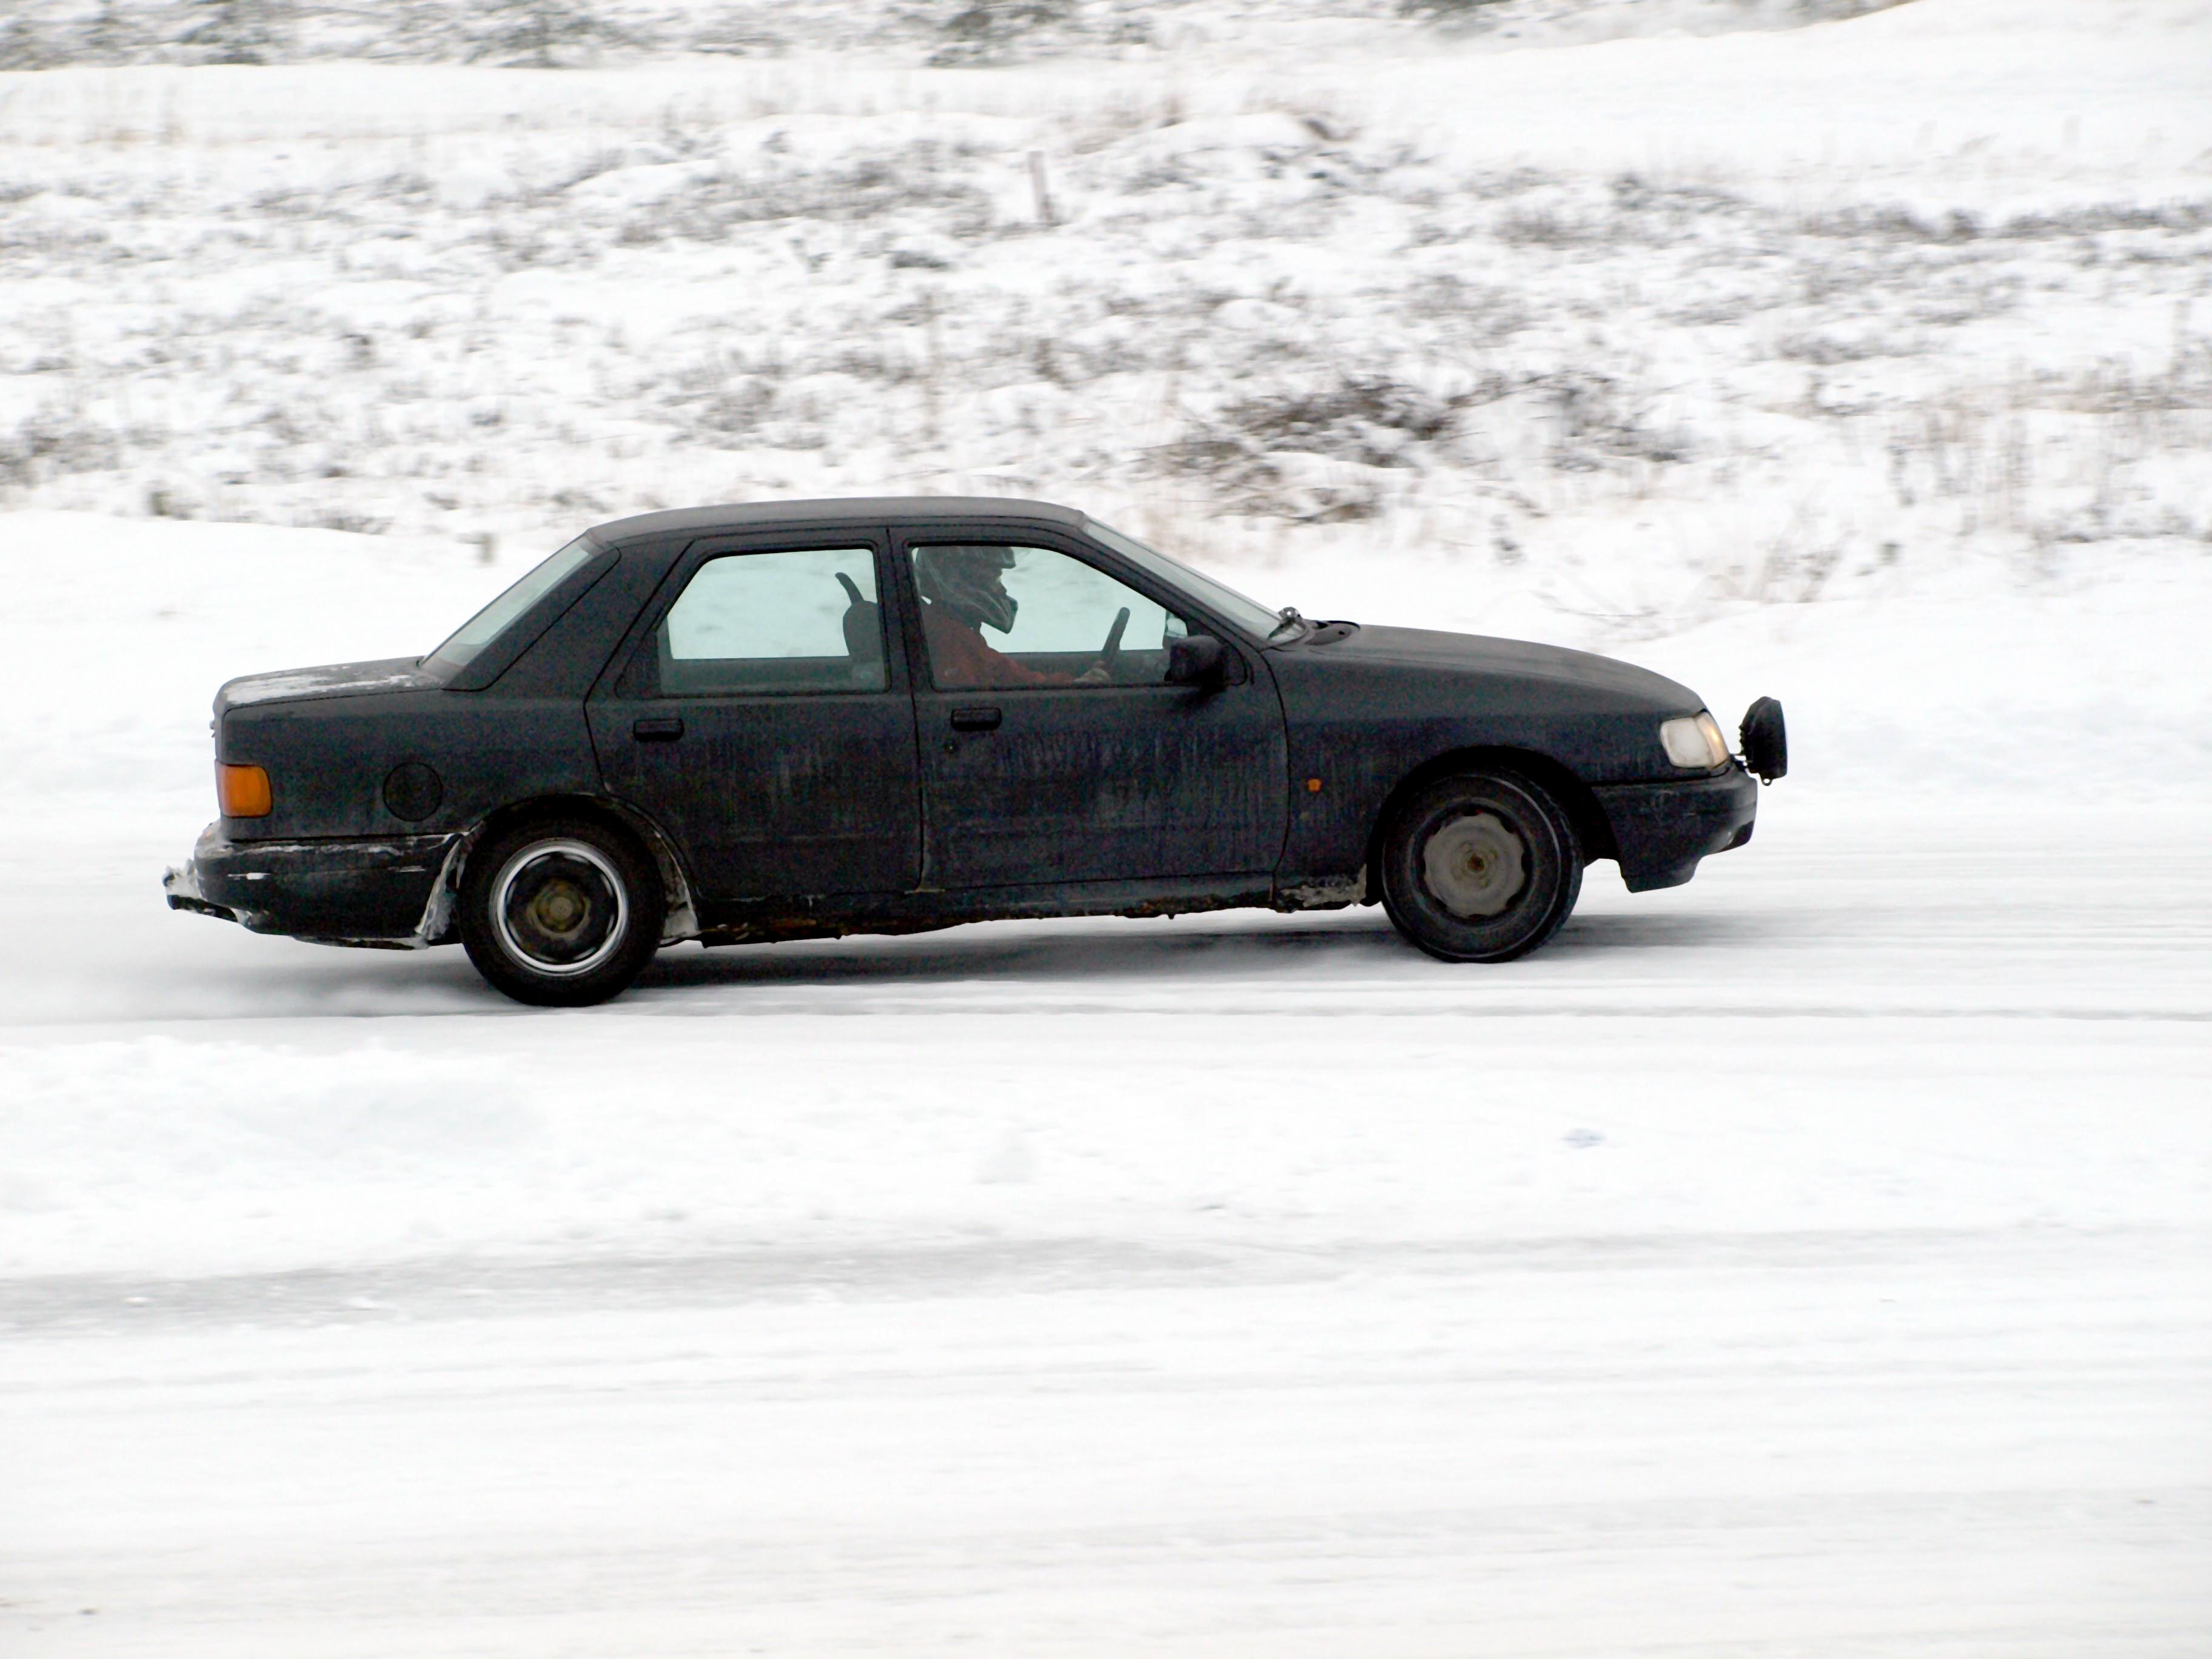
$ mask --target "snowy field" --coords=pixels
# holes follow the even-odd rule
[[[0,1651],[71,1656],[943,1654],[2199,1657],[2212,1630],[2212,7],[2191,0],[1926,0],[1817,27],[1699,33],[1720,11],[1534,3],[1474,33],[1290,3],[1164,8],[1149,40],[1068,25],[998,64],[945,68],[884,18],[834,40],[836,8],[728,9],[696,27],[789,32],[773,52],[627,56],[560,74],[460,65],[80,66],[0,75],[0,720],[14,768],[0,829]],[[1758,838],[1678,890],[1631,897],[1603,866],[1554,945],[1505,969],[1445,969],[1398,943],[1378,913],[1000,925],[911,938],[666,954],[622,1001],[574,1013],[505,1004],[460,957],[322,951],[165,911],[156,883],[210,813],[207,700],[228,674],[422,648],[583,522],[663,503],[887,489],[1032,492],[1090,507],[1307,613],[1513,633],[1616,651],[1697,686],[1724,720],[1768,691],[1790,707],[1796,774],[1763,796]]]

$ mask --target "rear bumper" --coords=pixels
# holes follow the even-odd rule
[[[1625,885],[1635,892],[1687,883],[1703,857],[1742,845],[1750,839],[1755,818],[1759,785],[1733,762],[1723,774],[1680,781],[1597,787],[1593,792],[1608,819]]]
[[[238,922],[251,931],[342,943],[416,946],[441,942],[449,933],[451,904],[445,878],[462,838],[459,834],[356,840],[233,842],[222,838],[220,824],[210,824],[184,863],[167,870],[162,883],[169,907]]]

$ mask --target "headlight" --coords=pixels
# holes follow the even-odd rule
[[[1723,735],[1710,712],[1702,712],[1695,717],[1683,717],[1663,721],[1659,729],[1660,741],[1669,760],[1679,768],[1708,771],[1726,763],[1729,753]]]

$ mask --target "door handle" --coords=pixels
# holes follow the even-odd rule
[[[950,722],[952,728],[958,731],[988,731],[996,729],[1002,722],[1002,711],[995,707],[975,706],[953,708],[951,713]]]
[[[632,726],[633,738],[641,742],[672,741],[682,738],[684,729],[684,720],[677,717],[647,717],[635,720]]]

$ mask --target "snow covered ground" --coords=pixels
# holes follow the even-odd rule
[[[2212,809],[2076,813],[1819,811],[1777,789],[1759,839],[1680,891],[1632,899],[1605,880],[1548,951],[1504,975],[1446,971],[1398,945],[1375,915],[980,927],[925,939],[670,955],[623,1003],[550,1017],[498,1004],[457,957],[316,952],[157,910],[151,834],[70,855],[70,894],[9,872],[24,951],[9,958],[0,1068],[1,1371],[0,1626],[12,1651],[79,1655],[942,1653],[2195,1655],[2212,1613],[2212,887],[2202,855]]]
[[[9,592],[0,705],[13,781],[0,809],[0,1649],[58,1655],[836,1654],[2191,1656],[2212,1617],[2212,604],[2211,7],[1919,0],[1849,24],[1518,52],[1316,7],[1248,35],[1219,8],[1192,46],[944,71],[889,56],[652,62],[608,70],[78,69],[0,78],[0,567]],[[161,908],[156,879],[210,815],[206,702],[228,674],[422,648],[580,522],[660,501],[878,487],[1036,490],[1127,520],[1274,604],[1612,648],[1698,686],[1726,721],[1759,692],[1788,703],[1797,774],[1764,796],[1758,837],[1679,890],[1631,897],[1601,866],[1558,941],[1506,970],[1447,969],[1399,945],[1377,913],[1006,925],[901,939],[669,953],[617,1005],[550,1014],[501,1002],[453,951],[385,956],[272,941]]]

